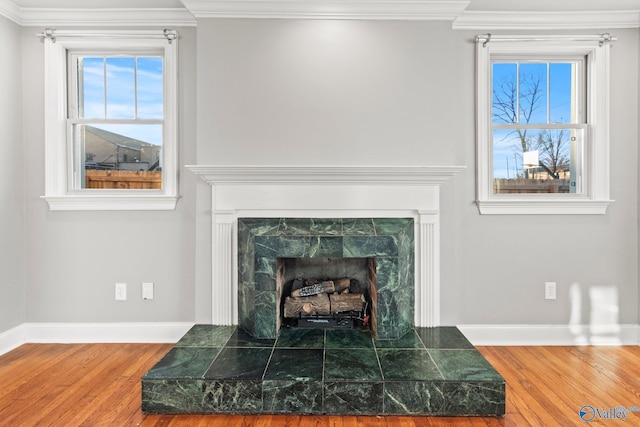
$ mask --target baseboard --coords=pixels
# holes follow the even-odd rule
[[[193,322],[156,323],[142,323],[24,323],[0,334],[0,356],[26,343],[175,343],[193,326]],[[463,333],[474,345],[487,346],[575,345],[640,345],[640,327],[636,325],[593,326],[589,325],[457,325]]]
[[[136,322],[132,323],[26,323],[0,334],[0,355],[5,353],[25,343],[175,343],[193,326],[193,322],[174,322],[170,323],[158,322]]]
[[[636,325],[458,325],[459,330],[475,345],[486,346],[522,346],[545,345],[564,345],[568,346],[589,345],[638,345],[640,337],[640,327]]]
[[[4,354],[18,347],[26,342],[26,328],[24,323],[15,327],[4,332],[0,333],[0,355]]]

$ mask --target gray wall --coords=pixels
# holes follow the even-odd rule
[[[0,171],[0,332],[7,330],[25,322],[25,274],[24,270],[25,250],[24,238],[25,234],[24,213],[24,183],[22,131],[22,108],[21,87],[22,79],[20,30],[18,26],[0,16],[0,38],[2,45],[3,64],[0,68],[0,157],[3,165]]]
[[[180,164],[261,164],[466,165],[467,170],[442,186],[442,320],[444,324],[567,324],[573,307],[567,292],[574,282],[585,298],[590,287],[608,284],[618,290],[620,323],[638,323],[638,124],[638,47],[640,40],[637,30],[611,30],[618,39],[612,51],[612,91],[611,190],[615,202],[605,216],[480,216],[475,206],[474,32],[452,31],[449,23],[434,22],[201,19],[197,28],[180,28]],[[19,178],[10,184],[0,182],[1,202],[0,212],[2,271],[1,291],[10,293],[11,299],[0,298],[0,332],[22,322],[59,322],[208,321],[210,317],[210,187],[182,168],[180,178],[182,197],[175,212],[51,212],[40,196],[44,193],[43,122],[43,45],[34,35],[42,28],[23,28],[19,36],[16,26],[0,21],[0,31],[11,41],[7,45],[23,63],[2,67],[10,78],[0,80],[1,108],[13,115],[9,123],[20,123],[11,105],[25,104],[22,130],[14,126],[0,128],[2,154],[16,162],[5,162],[14,177],[24,173],[24,213]],[[140,281],[156,282],[156,299],[144,302],[140,299]],[[558,282],[558,300],[545,302],[542,291],[545,280]],[[129,282],[129,301],[114,302],[114,282]],[[584,301],[581,322],[589,323],[590,302]],[[26,155],[6,142],[21,137]],[[24,92],[20,96],[14,84],[23,72]],[[152,236],[140,245],[140,236]]]
[[[611,195],[616,201],[605,216],[480,216],[475,206],[474,36],[479,32],[452,31],[449,23],[423,22],[248,20],[202,20],[198,22],[198,162],[204,164],[317,164],[464,165],[469,168],[442,187],[442,320],[444,324],[567,324],[580,299],[579,323],[590,323],[591,310],[600,302],[589,300],[589,290],[598,285],[618,290],[619,323],[636,324],[638,320],[637,170],[638,114],[638,30],[611,30],[619,40],[614,45],[612,56],[611,117]],[[558,297],[555,301],[544,300],[544,281],[557,281]],[[579,298],[569,299],[569,289],[573,286]]]
[[[195,303],[195,176],[180,169],[181,198],[175,211],[165,212],[52,212],[40,197],[44,194],[43,67],[43,43],[34,35],[43,29],[26,27],[22,32],[23,67],[25,83],[24,102],[30,112],[26,113],[23,139],[27,156],[23,164],[26,178],[25,196],[26,200],[26,322],[176,322],[193,320]],[[196,34],[194,28],[179,28],[180,118],[180,164],[195,163],[195,56]],[[142,301],[140,283],[144,281],[155,282],[155,298],[151,301]],[[114,285],[117,281],[128,283],[128,301],[114,301]]]

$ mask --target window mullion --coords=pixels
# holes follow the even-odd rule
[[[547,123],[551,123],[551,89],[550,68],[550,64],[548,61],[546,64],[546,83],[547,81],[546,88],[546,121]]]
[[[138,58],[136,55],[134,58],[134,119],[138,119],[138,68],[137,70],[138,64]]]
[[[516,65],[516,95],[515,93],[516,98],[515,102],[516,106],[516,112],[515,123],[520,123],[520,117],[521,113],[520,106],[520,79],[521,81],[520,74],[520,62],[517,62]]]
[[[103,105],[104,107],[103,116],[106,120],[107,116],[107,65],[106,57],[103,57],[103,98],[104,100]]]

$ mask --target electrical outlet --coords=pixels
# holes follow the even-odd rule
[[[152,282],[143,282],[142,285],[142,296],[143,300],[152,300],[154,297],[154,283]]]
[[[556,282],[545,282],[545,299],[551,300],[555,300],[556,298]]]
[[[123,301],[127,299],[127,284],[125,283],[116,283],[115,286],[115,300]]]

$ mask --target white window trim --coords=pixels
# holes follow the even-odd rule
[[[599,36],[492,36],[488,34],[476,37],[477,69],[477,203],[480,214],[605,214],[608,206],[611,202],[609,194],[610,183],[609,162],[609,115],[610,43],[613,39],[607,34]],[[587,66],[587,116],[589,137],[584,149],[585,164],[584,189],[581,195],[542,194],[494,195],[492,179],[491,114],[492,97],[491,90],[491,62],[492,54],[584,55],[589,58]]]
[[[47,201],[51,210],[174,210],[177,203],[178,198],[177,99],[177,33],[169,30],[152,32],[146,31],[131,31],[127,32],[105,31],[98,32],[58,31],[47,30],[41,35],[45,40],[45,195],[41,197]],[[67,51],[81,48],[103,49],[107,52],[114,50],[114,46],[121,48],[142,48],[161,45],[164,50],[164,90],[165,118],[163,140],[163,190],[72,190],[69,186],[73,165],[67,133]]]

